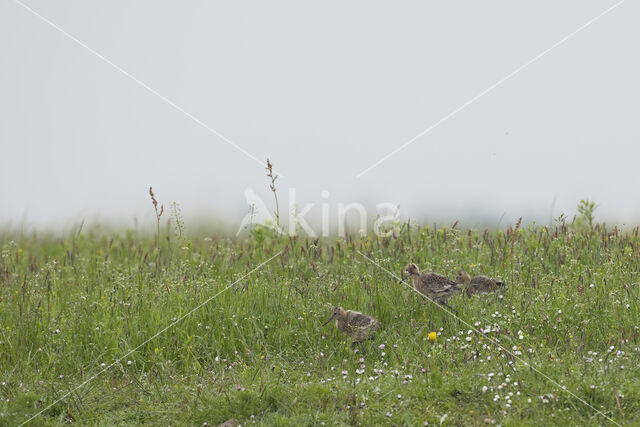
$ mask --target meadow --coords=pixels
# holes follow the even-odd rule
[[[216,425],[232,418],[242,424],[285,425],[636,425],[640,424],[640,322],[639,291],[640,244],[639,229],[622,229],[595,222],[592,208],[584,204],[576,217],[560,217],[551,225],[510,226],[496,230],[464,229],[450,225],[390,224],[388,237],[350,235],[318,239],[285,236],[260,225],[237,238],[205,233],[186,234],[182,221],[156,231],[79,229],[65,236],[43,233],[0,232],[0,425],[139,425]],[[508,286],[504,293],[452,298],[448,303],[459,313],[457,318],[413,292],[402,268],[413,261],[424,271],[436,271],[454,278],[459,269],[506,279]],[[332,324],[321,326],[336,305],[373,315],[383,324],[374,339],[358,351]]]

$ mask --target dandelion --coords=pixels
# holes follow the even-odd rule
[[[434,342],[436,341],[437,337],[437,333],[435,332],[430,332],[428,335],[428,337],[429,341]]]

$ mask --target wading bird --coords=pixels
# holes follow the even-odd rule
[[[380,324],[375,318],[359,312],[345,309],[339,306],[334,308],[330,317],[323,325],[324,326],[335,319],[337,328],[348,336],[353,340],[352,347],[367,340],[371,340],[375,338],[375,331],[380,328]]]
[[[506,282],[496,279],[481,275],[472,277],[464,270],[460,270],[457,275],[456,280],[459,283],[464,285],[468,297],[476,293],[489,293],[506,287]]]
[[[416,291],[434,301],[451,308],[445,303],[449,298],[461,292],[463,288],[447,277],[436,273],[425,273],[421,274],[416,264],[410,263],[405,268],[413,280],[413,284]]]

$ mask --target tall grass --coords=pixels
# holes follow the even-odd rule
[[[189,239],[182,231],[173,238],[186,240],[158,253],[159,236],[128,231],[119,234],[92,228],[66,238],[43,234],[3,235],[0,265],[0,423],[14,426],[43,410],[30,424],[58,424],[72,421],[91,424],[216,424],[232,417],[243,423],[297,425],[326,423],[415,425],[423,422],[453,424],[607,424],[607,416],[623,424],[640,423],[638,270],[640,266],[639,228],[625,231],[586,219],[583,214],[571,222],[561,217],[553,227],[515,225],[504,230],[476,230],[404,224],[396,235],[383,238],[375,236],[317,239],[283,236],[268,227],[258,227],[239,239],[200,235]],[[462,319],[482,331],[472,330],[416,295],[408,287],[365,259],[360,252],[399,276],[406,262],[454,277],[458,269],[507,279],[508,287],[504,294],[450,299]],[[371,314],[384,325],[364,356],[350,349],[347,341],[331,325],[321,328],[334,304]],[[48,406],[159,331],[238,279],[236,285],[53,406]],[[280,256],[245,278],[246,272],[280,251]],[[563,387],[585,400],[592,408],[565,391]],[[434,343],[427,339],[429,332],[438,332]],[[539,371],[561,384],[556,386]],[[492,340],[510,351],[501,351]]]

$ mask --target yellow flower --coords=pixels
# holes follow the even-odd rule
[[[17,252],[19,253],[19,254],[23,252],[24,251],[20,248],[20,250],[19,248]]]
[[[265,356],[263,355],[262,354],[260,358],[262,359],[265,359]]]
[[[159,351],[158,347],[157,349],[156,347],[154,351],[157,353]]]
[[[437,333],[435,332],[430,332],[428,335],[428,337],[429,341],[433,342],[436,341],[437,337]]]

